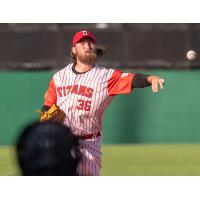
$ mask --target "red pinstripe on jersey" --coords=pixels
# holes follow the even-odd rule
[[[131,90],[131,85],[134,74],[124,73],[118,70],[110,69],[96,65],[92,69],[85,73],[79,74],[74,73],[72,69],[73,64],[70,64],[55,74],[49,83],[49,87],[45,98],[44,105],[50,106],[55,102],[66,114],[65,122],[63,123],[71,129],[74,135],[81,136],[94,135],[93,139],[82,139],[80,143],[80,148],[83,156],[82,161],[77,169],[81,175],[99,175],[101,164],[101,137],[94,138],[100,131],[101,134],[102,124],[102,119],[103,113],[116,94],[129,94]]]

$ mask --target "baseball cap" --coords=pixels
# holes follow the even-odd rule
[[[94,35],[90,32],[86,30],[82,30],[82,31],[77,32],[74,34],[73,41],[73,46],[82,39],[84,38],[88,38],[92,39],[95,44],[96,40],[96,39]]]

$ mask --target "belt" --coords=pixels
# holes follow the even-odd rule
[[[96,135],[94,134],[85,135],[81,136],[77,135],[75,136],[79,139],[91,139],[101,136],[101,134],[99,131]]]

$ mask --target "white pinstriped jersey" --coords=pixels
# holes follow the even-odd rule
[[[72,69],[73,64],[70,64],[64,68],[56,73],[53,77],[50,83],[50,87],[47,94],[44,105],[50,106],[55,102],[66,114],[66,118],[64,124],[70,128],[75,135],[79,135],[81,136],[85,135],[96,134],[101,131],[102,127],[102,116],[104,111],[109,104],[113,98],[115,94],[119,94],[123,93],[128,94],[131,90],[131,85],[133,74],[123,73],[118,70],[110,69],[96,65],[92,69],[85,73],[79,74],[74,73]]]
[[[81,155],[81,160],[77,168],[78,175],[100,175],[101,163],[101,146],[102,138],[94,136],[101,134],[102,124],[102,116],[104,111],[112,100],[115,95],[120,94],[130,94],[132,81],[134,74],[124,73],[118,70],[104,68],[98,65],[94,65],[92,69],[84,73],[75,73],[73,69],[73,64],[70,64],[56,73],[51,80],[49,86],[47,93],[45,97],[44,105],[49,106],[56,104],[66,113],[64,124],[69,127],[74,135],[81,136],[85,136],[92,135],[93,137],[89,139],[80,139],[79,142]]]

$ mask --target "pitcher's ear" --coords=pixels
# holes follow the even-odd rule
[[[76,54],[76,50],[74,46],[72,48],[72,53],[75,54]]]

